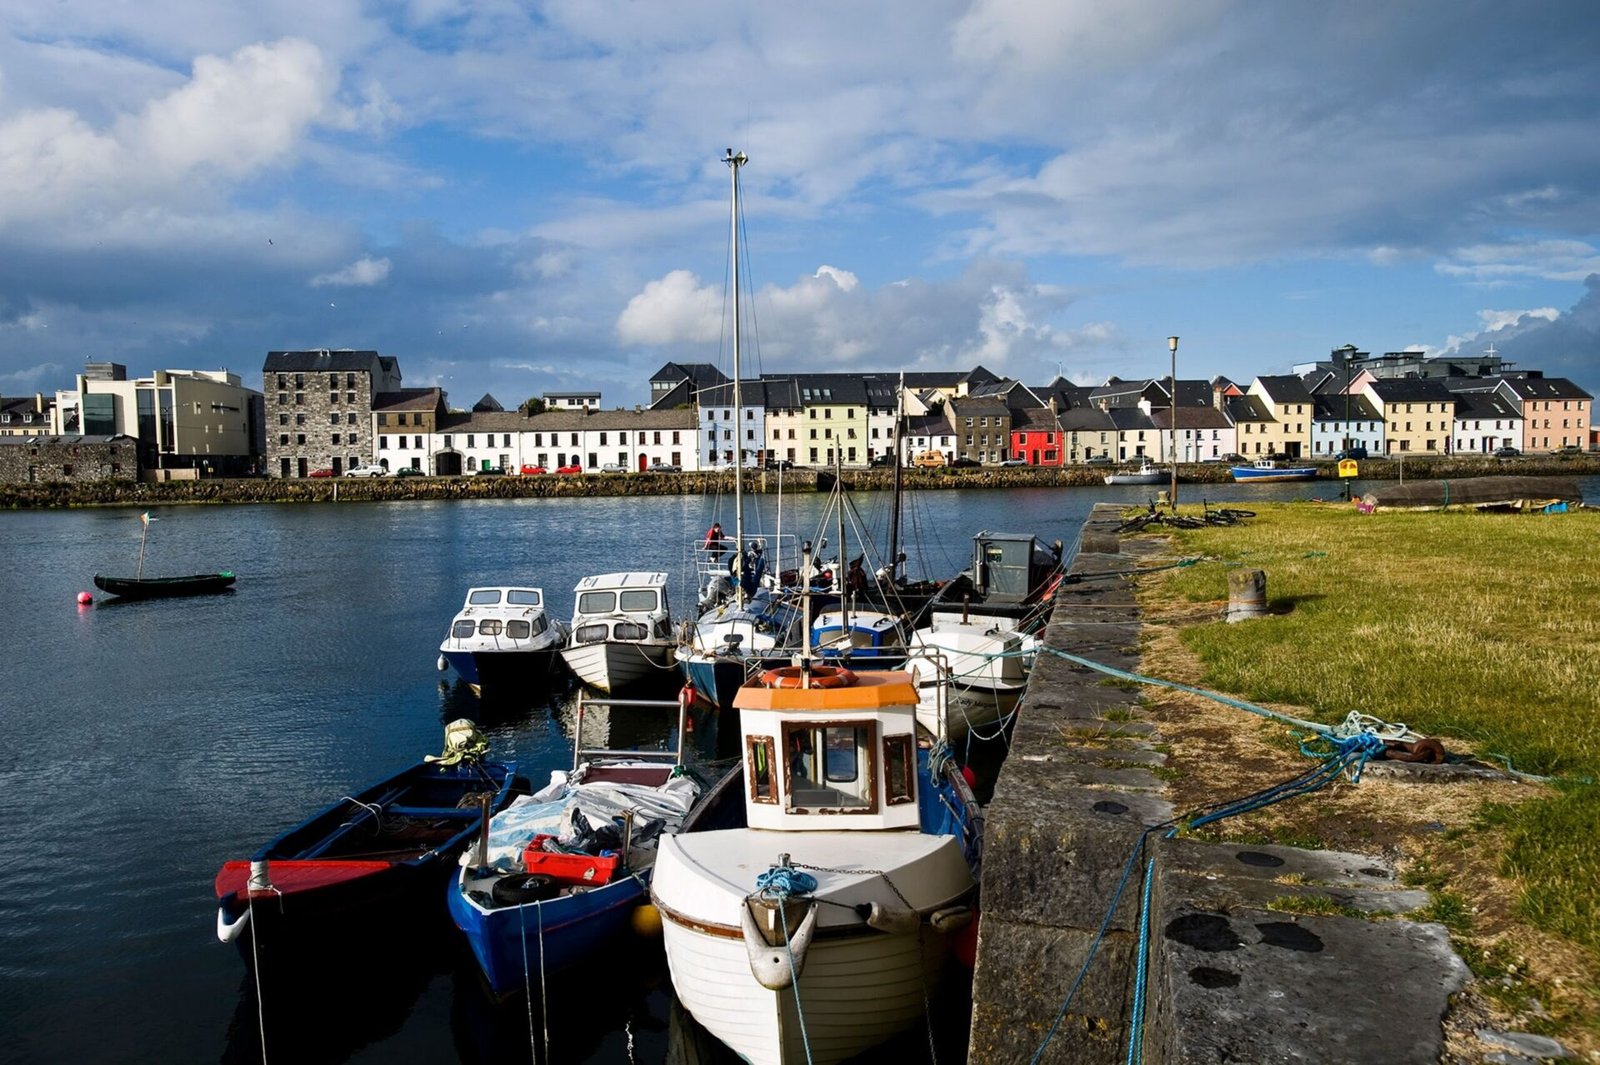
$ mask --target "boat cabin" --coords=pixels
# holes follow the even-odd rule
[[[575,606],[571,626],[573,644],[586,644],[611,640],[629,642],[670,639],[672,635],[667,600],[667,574],[660,572],[633,571],[605,574],[583,578],[575,588]]]
[[[851,672],[840,668],[819,665],[771,670],[740,688],[734,703],[740,712],[748,827],[787,830],[896,829],[919,831],[917,780],[916,712],[918,693],[911,674],[898,671]]]
[[[974,593],[990,603],[1022,602],[1039,590],[1061,566],[1062,546],[1059,540],[1047,548],[1031,534],[1010,534],[982,531],[974,536],[970,575]]]
[[[478,637],[495,644],[502,639],[513,643],[531,640],[544,634],[550,628],[550,622],[544,611],[542,589],[513,587],[477,587],[469,590],[464,604],[451,623],[449,640],[466,641]]]

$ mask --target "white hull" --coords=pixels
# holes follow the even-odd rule
[[[973,881],[956,838],[907,832],[729,830],[663,837],[652,883],[652,897],[663,917],[664,943],[677,996],[701,1026],[754,1065],[778,1065],[809,1060],[817,1065],[845,1060],[889,1039],[922,1019],[950,954],[951,937],[928,924],[929,914],[969,902]],[[758,982],[740,925],[746,894],[781,853],[789,853],[797,866],[817,876],[816,935],[800,960],[797,985],[774,991]],[[869,901],[905,912],[896,890],[921,917],[908,927],[884,932],[870,927],[852,907]]]
[[[568,666],[583,683],[603,692],[610,693],[648,680],[659,679],[663,673],[672,669],[674,645],[669,642],[646,642],[602,641],[564,648],[560,653]]]

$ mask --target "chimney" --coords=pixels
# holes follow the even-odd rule
[[[1221,386],[1213,385],[1213,399],[1215,408],[1219,411],[1226,412],[1226,400],[1225,391]]]

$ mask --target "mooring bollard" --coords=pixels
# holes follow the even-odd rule
[[[1238,569],[1228,572],[1229,601],[1225,620],[1230,623],[1260,617],[1266,614],[1266,576],[1264,571]]]

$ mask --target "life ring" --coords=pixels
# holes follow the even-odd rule
[[[763,685],[770,688],[797,689],[806,685],[805,677],[809,672],[809,686],[815,688],[840,688],[852,685],[856,682],[855,674],[847,668],[828,666],[814,666],[809,671],[793,666],[772,668],[762,673],[761,680]]]

